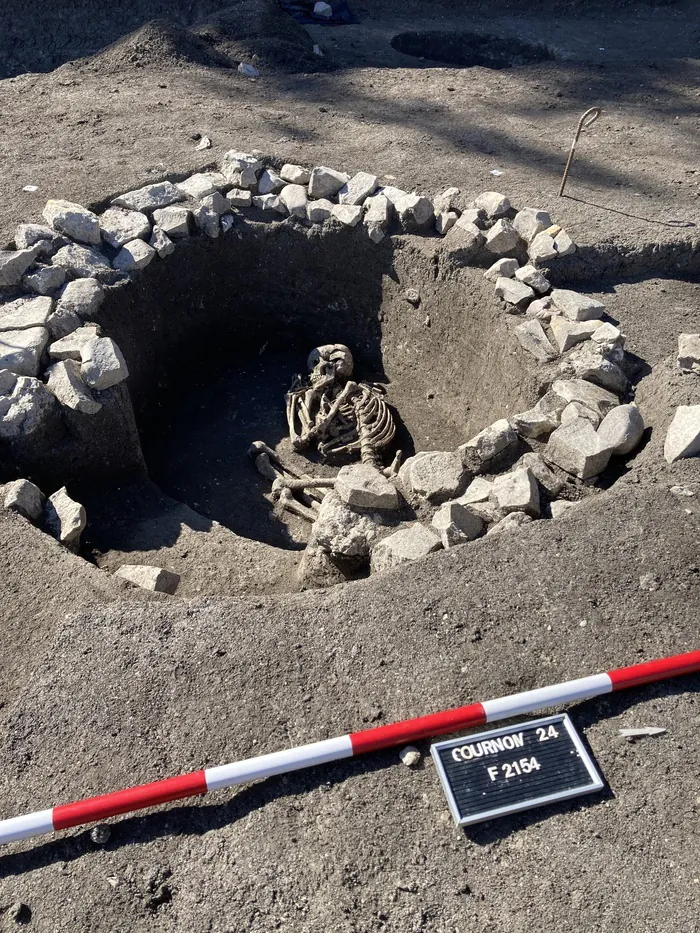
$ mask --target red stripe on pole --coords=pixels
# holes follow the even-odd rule
[[[175,800],[206,793],[207,789],[204,769],[196,772],[147,784],[65,805],[55,807],[53,811],[54,831],[100,820],[112,816],[153,806]]]
[[[487,723],[486,713],[481,702],[447,711],[373,728],[350,734],[350,738],[354,755],[365,753],[421,739]]]
[[[613,691],[645,684],[675,676],[679,676],[700,671],[700,651],[694,651],[688,653],[618,669],[608,673],[613,686]]]

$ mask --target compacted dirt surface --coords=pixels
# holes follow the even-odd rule
[[[17,222],[38,220],[49,196],[98,207],[119,191],[210,166],[231,147],[304,164],[367,172],[430,195],[456,184],[469,198],[486,189],[502,190],[516,205],[547,208],[582,248],[553,274],[600,299],[623,327],[636,360],[636,399],[650,427],[640,451],[564,517],[484,539],[367,580],[313,592],[291,593],[301,541],[270,517],[258,480],[245,498],[246,471],[220,464],[235,451],[226,432],[247,384],[264,402],[256,427],[274,429],[292,358],[271,356],[265,373],[224,361],[209,386],[213,403],[199,419],[187,393],[173,394],[160,431],[143,432],[152,482],[125,476],[83,492],[90,522],[78,557],[12,513],[0,514],[0,818],[400,719],[698,648],[700,597],[700,473],[697,459],[666,466],[662,453],[665,430],[677,404],[698,404],[697,378],[681,376],[675,365],[677,335],[700,330],[700,82],[700,3],[357,2],[355,26],[301,28],[269,0],[138,1],[122,9],[75,1],[3,9],[0,42],[0,245],[10,244]],[[387,751],[114,820],[107,845],[96,845],[84,829],[15,844],[0,851],[0,930],[75,931],[252,931],[442,933],[588,930],[672,933],[700,930],[700,677],[690,677],[574,705],[568,710],[607,782],[604,792],[461,831],[455,828],[424,741],[415,770]],[[459,310],[492,301],[478,272],[459,280],[471,291],[440,306],[439,284],[420,271],[432,261],[407,239],[393,280],[384,283],[383,334],[389,388],[418,448],[456,446],[532,391],[519,358],[472,357]],[[391,45],[395,35],[486,33],[498,55],[519,54],[513,40],[547,50],[545,61],[510,68],[460,67],[403,54]],[[176,598],[137,590],[109,573],[125,561],[172,565],[184,578]],[[395,313],[413,268],[420,273],[432,327]],[[582,135],[565,199],[555,196],[577,119],[591,105],[605,111]],[[629,743],[620,727],[665,727],[661,735]],[[292,271],[271,260],[269,290]],[[462,359],[479,372],[471,381],[452,378]],[[256,65],[261,77],[248,80],[235,70],[240,60]],[[213,147],[195,150],[202,134]]]

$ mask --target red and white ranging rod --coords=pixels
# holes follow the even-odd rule
[[[509,718],[575,701],[700,671],[700,650],[536,689],[362,731],[171,778],[0,821],[0,845],[100,820],[113,816],[296,770]]]

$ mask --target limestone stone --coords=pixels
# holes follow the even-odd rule
[[[471,482],[464,493],[455,501],[463,505],[468,505],[474,503],[483,502],[489,499],[493,486],[492,482],[482,477],[477,476]]]
[[[421,756],[421,752],[414,746],[410,745],[403,748],[399,753],[399,757],[402,763],[408,767],[415,767],[420,762]]]
[[[576,246],[567,233],[562,229],[554,238],[554,243],[558,256],[564,257],[572,254],[576,252]]]
[[[170,206],[165,208],[154,211],[153,217],[156,224],[170,239],[174,239],[190,235],[191,210],[182,206]]]
[[[664,448],[664,456],[668,463],[673,463],[680,459],[696,456],[700,453],[700,405],[682,405],[677,408],[667,433]]]
[[[113,260],[113,267],[117,270],[124,272],[128,272],[137,271],[143,269],[150,264],[156,254],[153,248],[142,240],[136,239],[125,244]]]
[[[391,510],[397,509],[400,504],[398,490],[379,470],[367,464],[360,463],[343,466],[339,471],[336,478],[335,490],[343,503],[352,508]]]
[[[601,318],[605,311],[604,305],[597,300],[568,289],[554,289],[550,296],[556,308],[568,319],[574,321],[587,321]]]
[[[528,286],[516,279],[501,276],[496,280],[495,291],[495,295],[501,298],[507,303],[522,309],[535,297],[534,291]]]
[[[311,175],[310,171],[298,165],[288,163],[283,165],[280,171],[280,176],[286,183],[308,185]]]
[[[330,217],[332,210],[335,205],[330,201],[326,199],[320,199],[307,202],[307,219],[313,223],[322,223]]]
[[[541,321],[548,322],[554,317],[560,316],[558,311],[554,307],[549,297],[543,297],[537,299],[529,304],[526,310],[526,315],[530,317],[534,317]]]
[[[80,360],[82,347],[89,341],[100,336],[100,327],[96,324],[87,324],[81,326],[66,336],[49,345],[48,350],[49,356],[54,360]]]
[[[20,283],[23,275],[34,261],[39,251],[37,245],[27,249],[23,249],[15,251],[11,250],[0,250],[0,288],[10,288]]]
[[[434,217],[433,205],[428,198],[415,194],[404,194],[393,202],[394,209],[404,232],[410,233],[425,229],[432,224]]]
[[[499,277],[511,278],[515,275],[519,268],[519,264],[517,260],[512,258],[500,258],[488,268],[484,274],[484,278],[491,282],[496,283]]]
[[[154,249],[160,258],[164,258],[175,251],[175,245],[163,229],[159,226],[155,224],[149,242],[150,246]]]
[[[50,245],[52,241],[56,238],[56,231],[52,228],[47,226],[36,224],[19,224],[15,233],[14,240],[16,250],[23,250],[38,244],[41,246],[43,256]]]
[[[212,238],[218,238],[220,231],[220,223],[219,214],[212,208],[202,203],[192,209],[192,214],[197,228],[204,234]]]
[[[47,499],[44,514],[44,526],[46,531],[70,550],[77,553],[80,542],[80,537],[86,525],[86,515],[85,508],[69,496],[65,485]]]
[[[511,512],[522,511],[534,517],[540,517],[540,502],[539,491],[536,479],[532,471],[527,467],[497,476],[493,481],[492,499],[497,508],[504,514]]]
[[[362,514],[352,510],[334,490],[327,493],[322,502],[312,532],[311,546],[321,548],[333,557],[365,563],[369,557],[371,549],[382,533],[382,526],[372,515]]]
[[[564,479],[548,467],[537,453],[529,452],[522,456],[515,468],[522,469],[526,468],[530,469],[538,483],[545,491],[550,496],[555,496],[559,494],[566,484]]]
[[[611,450],[612,455],[619,456],[624,456],[630,453],[639,445],[645,429],[644,420],[636,404],[625,404],[612,409],[605,417],[598,428],[598,436],[604,445]]]
[[[64,310],[59,308],[50,315],[47,321],[47,325],[51,341],[58,340],[79,328],[83,324],[80,318],[74,311]]]
[[[61,268],[48,265],[39,265],[23,277],[23,285],[35,294],[42,296],[48,296],[53,294],[64,284],[66,276],[65,270]]]
[[[61,267],[78,278],[112,279],[113,275],[112,267],[104,255],[95,248],[72,243],[59,249],[52,259],[53,265]]]
[[[499,256],[516,250],[521,242],[520,236],[510,221],[506,219],[500,219],[487,231],[485,245],[487,250]]]
[[[502,516],[500,512],[496,507],[493,502],[489,500],[465,504],[465,508],[480,519],[486,524],[492,524],[499,521]]]
[[[560,365],[560,371],[563,375],[592,382],[612,392],[619,394],[625,392],[628,386],[628,379],[617,363],[607,357],[604,349],[589,341],[581,347],[572,351]]]
[[[557,428],[551,435],[543,453],[544,460],[583,480],[595,476],[602,472],[608,464],[611,453],[604,445],[589,421],[581,417]]]
[[[309,196],[314,199],[325,198],[330,199],[337,194],[340,190],[349,180],[349,176],[345,173],[336,171],[330,168],[323,166],[318,166],[313,169],[310,175],[308,190]]]
[[[433,203],[436,213],[460,212],[464,204],[464,199],[460,197],[460,189],[455,187],[450,187],[433,198]]]
[[[131,211],[116,207],[110,207],[100,216],[99,221],[104,241],[113,247],[118,248],[135,239],[146,239],[150,236],[151,226],[149,219],[145,214],[137,211]]]
[[[573,379],[571,380],[557,380],[553,383],[551,391],[566,403],[578,401],[597,412],[602,418],[613,408],[619,404],[619,399],[615,394],[583,379]]]
[[[485,224],[485,212],[477,208],[468,208],[461,213],[460,218],[464,225],[471,225],[481,230]]]
[[[543,294],[550,290],[551,286],[549,282],[542,272],[533,265],[529,264],[516,271],[515,278],[533,288],[536,293]]]
[[[249,191],[237,188],[232,188],[226,195],[226,199],[228,200],[232,207],[241,208],[248,208],[252,206],[252,193]]]
[[[306,188],[304,186],[292,184],[286,184],[281,190],[279,194],[280,201],[283,203],[290,215],[296,216],[302,219],[306,219],[307,215],[307,204],[308,200]]]
[[[700,374],[700,333],[683,333],[679,335],[678,344],[678,352],[677,363],[682,372]]]
[[[215,213],[220,216],[231,210],[231,205],[219,191],[216,191],[211,194],[206,196],[201,199],[201,203],[204,208]]]
[[[426,451],[406,460],[399,472],[399,478],[404,488],[411,497],[427,500],[435,504],[439,504],[458,495],[466,479],[465,469],[461,458],[457,453],[449,451]]]
[[[90,318],[97,312],[104,299],[104,289],[98,280],[90,277],[69,282],[58,297],[57,311],[73,312],[82,318]]]
[[[621,347],[624,349],[626,338],[619,329],[609,322],[587,322],[591,325],[598,323],[600,325],[594,329],[590,336],[592,341],[607,350],[611,350],[615,347]]]
[[[48,341],[48,331],[46,327],[31,327],[26,329],[16,330],[3,330],[0,334],[0,369],[6,369],[20,376],[34,376],[38,374],[41,357]]]
[[[206,172],[204,173],[196,173],[186,179],[182,182],[176,184],[176,188],[184,195],[188,198],[195,200],[200,200],[218,191],[226,186],[227,181],[223,174],[218,172]]]
[[[439,536],[435,532],[419,523],[416,523],[407,528],[403,528],[384,538],[373,548],[371,556],[371,567],[373,572],[382,572],[404,563],[422,558],[442,548],[442,543]]]
[[[481,230],[472,223],[465,219],[465,215],[462,215],[448,232],[444,240],[451,260],[459,266],[468,264],[480,250],[484,242],[484,236]]]
[[[532,408],[512,416],[512,426],[521,437],[535,439],[548,434],[556,428],[561,421],[558,413],[544,411],[536,405]]]
[[[221,232],[224,234],[228,233],[236,224],[236,220],[232,213],[226,213],[221,218]]]
[[[522,347],[536,358],[539,362],[548,362],[556,358],[558,354],[550,342],[539,320],[532,318],[515,327],[515,334]]]
[[[34,377],[19,376],[9,397],[0,397],[0,437],[11,438],[30,435],[44,426],[56,402],[54,398],[41,381]]]
[[[378,194],[367,199],[364,204],[365,209],[363,222],[367,228],[369,237],[375,242],[380,242],[388,232],[391,220],[391,216],[392,206],[389,200],[382,194]]]
[[[5,508],[16,512],[35,524],[43,516],[45,498],[40,489],[33,483],[25,479],[19,479],[0,486],[0,505]]]
[[[572,321],[562,316],[556,316],[550,319],[550,328],[556,345],[560,353],[564,353],[577,344],[591,338],[597,329],[603,326],[599,320],[595,320],[579,322]]]
[[[256,156],[230,149],[223,157],[221,164],[221,170],[227,182],[232,185],[245,189],[256,189],[258,175],[264,166]]]
[[[377,189],[377,177],[371,174],[364,172],[357,172],[338,192],[340,204],[357,205],[361,204]]]
[[[431,521],[431,526],[440,536],[442,544],[445,549],[473,540],[480,536],[484,530],[484,524],[483,520],[459,502],[459,500],[445,502],[436,512]]]
[[[333,205],[332,212],[332,216],[339,220],[343,225],[351,228],[356,226],[362,218],[363,213],[361,205],[355,206],[343,204]]]
[[[512,511],[503,518],[489,528],[487,534],[497,534],[502,532],[513,531],[525,524],[532,522],[532,517],[523,511]]]
[[[459,218],[459,215],[453,211],[446,212],[440,212],[436,214],[435,223],[436,231],[443,236],[453,227]]]
[[[483,430],[457,449],[465,462],[471,461],[473,459],[484,464],[501,454],[508,448],[517,443],[518,439],[517,434],[507,419],[500,419]]]
[[[154,566],[124,564],[116,571],[115,575],[139,587],[153,591],[173,595],[176,591],[181,578],[179,574]]]
[[[172,183],[168,181],[164,181],[147,185],[141,188],[123,194],[112,200],[112,205],[140,212],[152,211],[166,207],[185,199],[185,195]]]
[[[567,512],[578,504],[577,502],[562,500],[555,500],[550,503],[550,513],[552,519],[557,519],[562,517]]]
[[[552,224],[551,216],[547,212],[530,208],[524,208],[519,211],[513,220],[513,225],[523,239],[528,243],[532,241],[536,235],[549,228]]]
[[[503,195],[497,192],[487,191],[479,195],[474,202],[476,208],[481,210],[490,218],[497,218],[502,216],[509,212],[511,206],[509,200]]]
[[[258,187],[257,189],[259,194],[276,194],[280,192],[287,183],[274,169],[266,168],[260,174],[258,181]]]
[[[528,255],[531,261],[535,263],[540,263],[549,261],[557,257],[558,255],[554,240],[545,230],[535,236],[528,247]]]
[[[101,390],[111,387],[125,380],[129,374],[124,358],[118,346],[110,337],[95,337],[85,343],[81,349],[81,375],[86,384],[91,388]]]
[[[0,306],[0,332],[11,330],[20,330],[45,326],[53,309],[53,300],[47,296],[40,296],[34,297],[24,296]]]
[[[49,200],[43,211],[43,217],[53,229],[77,241],[91,245],[99,246],[101,242],[100,225],[99,218],[92,212],[78,204],[63,200]]]
[[[579,401],[574,401],[567,404],[561,413],[560,424],[566,424],[579,418],[584,418],[589,421],[593,427],[597,429],[601,421],[599,414]]]
[[[48,390],[54,395],[61,404],[73,410],[86,414],[96,414],[102,407],[101,403],[97,402],[83,381],[81,375],[80,363],[73,359],[66,359],[55,363],[46,370]]]
[[[253,196],[252,201],[252,206],[264,212],[286,215],[287,211],[286,207],[281,201],[278,195],[268,194],[269,195]]]
[[[0,369],[0,396],[9,396],[12,392],[17,382],[17,375],[9,370],[7,369]]]

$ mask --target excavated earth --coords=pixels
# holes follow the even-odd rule
[[[700,470],[697,458],[666,465],[662,441],[677,404],[697,403],[697,378],[681,375],[675,364],[678,333],[700,330],[699,183],[697,159],[700,4],[692,2],[656,4],[359,2],[357,26],[300,28],[270,1],[134,2],[125,11],[75,2],[6,11],[0,43],[0,106],[3,117],[0,246],[10,242],[17,222],[38,221],[46,198],[62,197],[99,209],[117,192],[212,165],[228,148],[258,149],[283,161],[375,172],[381,180],[431,195],[455,184],[469,197],[496,187],[518,204],[546,208],[581,247],[553,271],[554,282],[599,297],[627,335],[634,362],[635,398],[649,426],[643,446],[563,517],[480,540],[379,576],[323,590],[293,593],[304,531],[272,515],[263,484],[243,454],[250,440],[282,441],[284,392],[311,347],[326,340],[351,344],[363,377],[384,381],[407,449],[453,449],[490,422],[532,405],[540,385],[479,269],[446,269],[438,238],[391,237],[378,246],[352,238],[318,236],[312,247],[285,225],[241,241],[232,259],[224,240],[193,246],[175,277],[152,264],[129,293],[112,289],[99,314],[129,359],[139,447],[103,432],[104,458],[131,468],[113,474],[72,471],[71,486],[89,514],[79,557],[13,513],[0,510],[0,818],[378,724],[697,648],[700,601]],[[10,846],[0,852],[0,930],[81,931],[378,931],[448,933],[586,930],[666,933],[697,930],[700,905],[700,677],[693,676],[573,706],[569,711],[607,781],[604,793],[459,831],[452,822],[424,741],[419,768],[409,769],[390,751],[111,821],[111,841],[97,847],[84,829]],[[545,45],[552,57],[508,68],[460,67],[401,54],[390,42],[396,35],[472,33],[501,37],[500,55]],[[165,565],[183,575],[176,597],[136,590],[110,573],[124,562]],[[582,137],[566,199],[555,195],[576,119],[593,104],[606,112]],[[234,307],[225,352],[188,318],[225,322]],[[660,725],[667,733],[630,744],[618,729]],[[46,484],[60,484],[58,451],[42,450]],[[262,73],[252,82],[235,71],[241,59]],[[213,148],[196,152],[198,134],[210,136]],[[410,287],[422,296],[417,308],[404,297]]]

